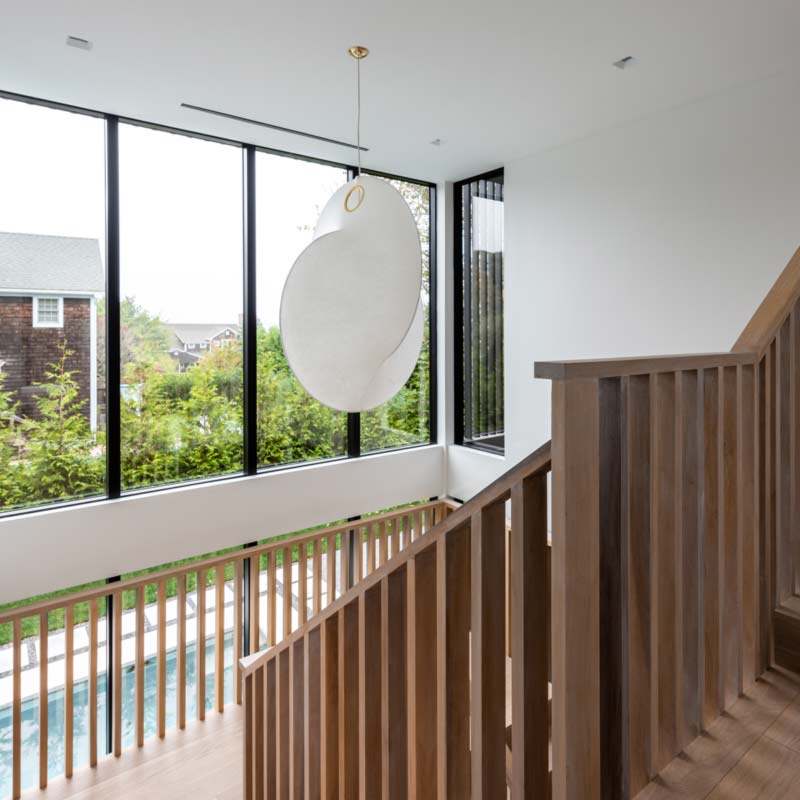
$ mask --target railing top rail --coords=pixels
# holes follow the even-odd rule
[[[178,566],[167,568],[113,583],[61,595],[0,612],[0,625],[88,601],[93,599],[134,589],[161,581],[175,578],[240,560],[305,544],[362,527],[431,509],[449,503],[443,499],[432,501],[328,527],[248,548],[232,551],[222,555],[213,556]]]
[[[551,443],[548,441],[505,473],[463,505],[459,507],[423,537],[417,539],[397,555],[372,572],[305,624],[271,648],[240,659],[243,675],[247,676],[305,635],[308,630],[318,626],[351,602],[358,596],[378,584],[384,577],[400,568],[422,551],[436,545],[437,541],[448,532],[463,526],[475,512],[508,499],[512,488],[518,481],[533,475],[549,472],[551,467]]]
[[[605,378],[675,371],[705,369],[754,363],[757,359],[756,353],[739,351],[718,353],[632,357],[612,359],[536,362],[534,372],[536,378],[555,380]]]
[[[754,352],[760,357],[774,338],[800,296],[800,249],[798,249],[771,288],[733,347],[733,352]]]

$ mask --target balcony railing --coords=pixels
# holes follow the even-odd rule
[[[242,682],[238,663],[242,656],[276,644],[443,519],[452,507],[445,501],[434,501],[199,560],[0,612],[0,632],[8,642],[0,647],[0,797],[20,798],[22,790],[37,785],[42,789],[55,774],[71,777],[75,768],[96,765],[105,752],[120,757],[128,747],[141,747],[150,736],[164,737],[168,727],[184,728],[192,717],[203,721],[207,712],[222,713],[227,703],[242,703]]]

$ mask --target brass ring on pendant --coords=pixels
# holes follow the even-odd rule
[[[354,212],[362,205],[365,194],[365,188],[360,184],[354,184],[347,193],[344,199],[344,207],[346,211],[350,213]],[[356,204],[351,207],[349,203],[351,197],[356,190],[359,192]]]

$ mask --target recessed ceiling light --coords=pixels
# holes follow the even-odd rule
[[[623,70],[632,65],[636,63],[633,56],[627,56],[614,62],[613,61],[613,66],[619,69]]]
[[[84,50],[89,51],[91,50],[93,45],[91,41],[83,38],[72,36],[68,36],[66,40],[66,44],[71,47],[73,47]]]

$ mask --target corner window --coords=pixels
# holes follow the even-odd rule
[[[42,328],[59,328],[63,327],[63,297],[33,297],[33,327]]]
[[[462,181],[455,185],[454,285],[455,289],[455,443],[504,453],[504,343],[503,339],[504,233],[504,173],[499,171]]]

